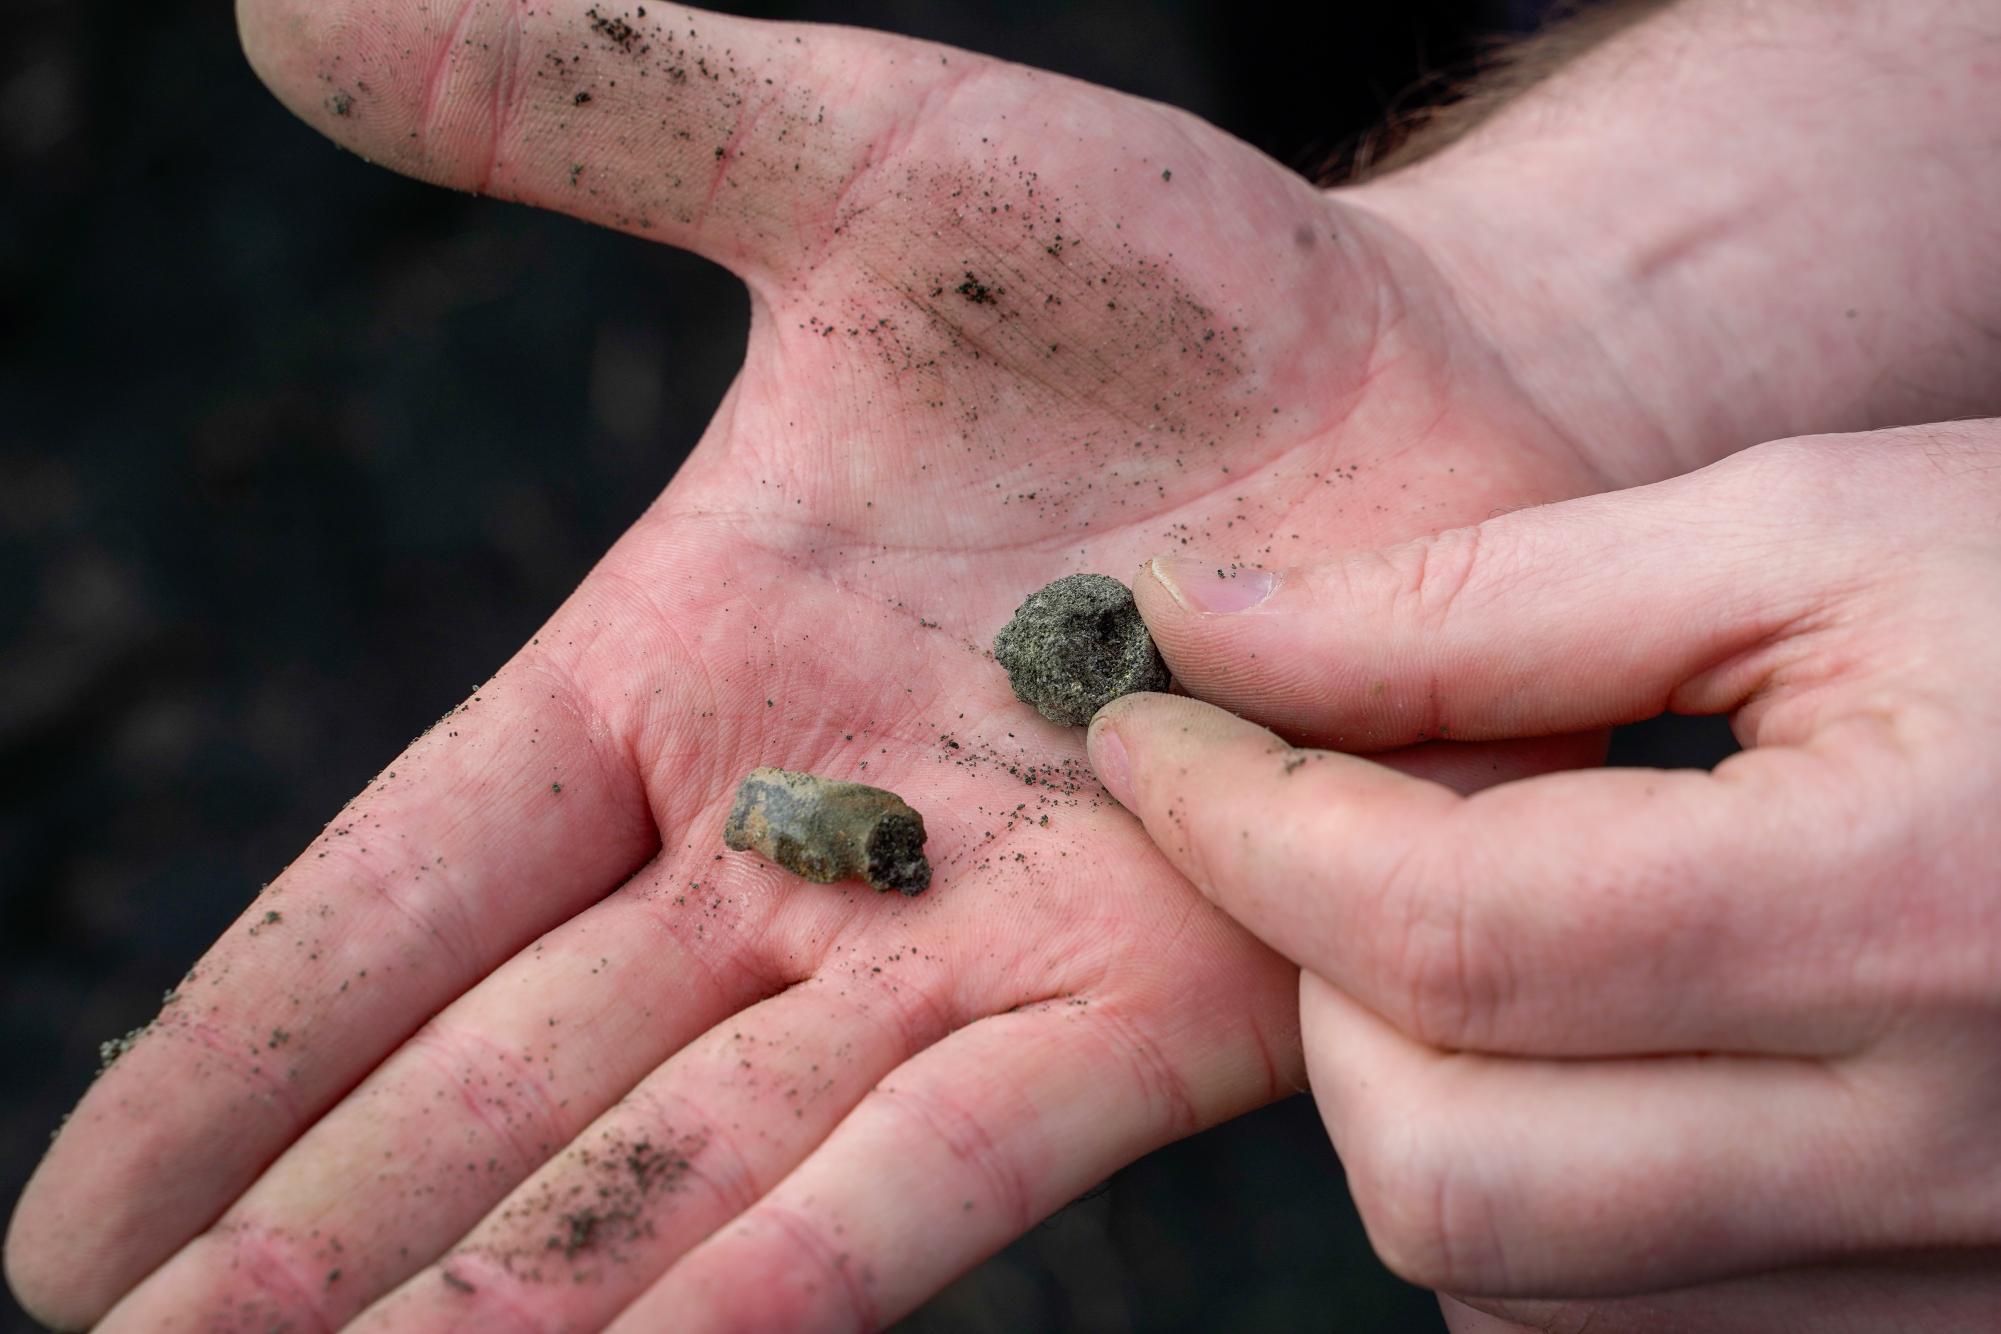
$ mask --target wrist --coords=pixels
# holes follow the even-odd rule
[[[1895,6],[1688,0],[1637,24],[1555,73],[1440,155],[1340,195],[1383,218],[1427,252],[1529,397],[1619,481],[1632,484],[1684,471],[1761,440],[2001,410],[2001,282],[2001,180],[1988,166],[1995,123],[2001,119],[2001,63],[1992,54],[2001,18],[1991,7],[1949,0]]]

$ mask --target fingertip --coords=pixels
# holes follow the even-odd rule
[[[56,1238],[47,1227],[38,1192],[33,1181],[16,1206],[7,1226],[3,1256],[5,1285],[20,1306],[37,1323],[51,1330],[79,1330],[89,1328],[104,1312],[110,1302],[99,1298],[91,1285],[64,1271]]]
[[[1087,756],[1102,785],[1118,804],[1128,810],[1133,810],[1129,762],[1113,711],[1119,702],[1115,701],[1099,712],[1090,724],[1087,734]]]
[[[1139,815],[1133,786],[1131,753],[1135,746],[1145,753],[1164,716],[1163,709],[1172,710],[1176,704],[1195,703],[1178,696],[1153,692],[1138,692],[1117,698],[1100,709],[1087,728],[1087,756],[1102,784],[1120,805]]]
[[[1283,750],[1286,745],[1265,729],[1200,700],[1174,694],[1141,692],[1115,699],[1098,712],[1087,731],[1087,754],[1101,781],[1122,806],[1145,819],[1148,790],[1159,790],[1163,775],[1184,779],[1203,766],[1218,747],[1256,737]]]
[[[1182,554],[1150,559],[1134,580],[1135,601],[1175,681],[1191,695],[1302,739],[1317,742],[1339,740],[1341,730],[1320,725],[1331,715],[1352,716],[1358,712],[1352,694],[1339,688],[1354,673],[1353,664],[1321,642],[1327,629],[1299,613],[1310,610],[1311,568],[1279,570],[1236,568]]]
[[[1141,565],[1132,580],[1132,591],[1142,618],[1166,660],[1172,673],[1175,669],[1174,652],[1182,638],[1180,626],[1188,614],[1169,587],[1161,578],[1157,569],[1161,557],[1153,557]]]
[[[298,46],[304,38],[300,18],[274,0],[236,0],[234,11],[239,45],[252,71],[272,93],[289,106],[292,102],[289,89],[280,75],[281,54],[286,48],[285,36],[290,35],[292,45]]]
[[[454,179],[452,162],[433,156],[439,145],[474,142],[477,134],[436,135],[413,110],[424,94],[423,72],[432,67],[425,57],[441,37],[430,32],[420,15],[397,14],[363,17],[349,4],[300,0],[235,0],[238,43],[253,74],[282,106],[318,133],[367,160],[420,179],[470,188],[471,182]]]
[[[1179,642],[1232,631],[1232,618],[1262,609],[1286,583],[1287,571],[1245,567],[1172,553],[1157,555],[1146,562],[1135,577],[1133,591],[1143,617],[1157,637]]]
[[[1144,617],[1151,626],[1157,613],[1164,617],[1182,609],[1175,595],[1177,591],[1162,579],[1159,570],[1162,562],[1171,558],[1164,554],[1158,554],[1142,563],[1133,579],[1133,590]]]
[[[1087,735],[1087,744],[1104,732],[1117,732],[1128,746],[1146,743],[1168,731],[1198,739],[1215,739],[1244,729],[1260,732],[1266,730],[1210,703],[1184,695],[1164,692],[1135,692],[1110,701],[1094,716]]]
[[[1149,574],[1183,612],[1206,616],[1228,617],[1254,611],[1265,605],[1285,583],[1285,571],[1227,563],[1216,563],[1187,556],[1171,555],[1155,557],[1148,565]]]

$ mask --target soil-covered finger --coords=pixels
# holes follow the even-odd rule
[[[1839,740],[1812,748],[1762,747],[1732,757],[1714,772],[1617,769],[1548,773],[1462,795],[1366,759],[1299,748],[1200,701],[1149,694],[1117,700],[1094,720],[1092,748],[1101,765],[1125,765],[1133,808],[1159,847],[1193,883],[1274,948],[1371,1005],[1416,1037],[1443,1047],[1546,1057],[1708,1051],[1828,1054],[1852,1049],[1901,982],[1859,991],[1845,970],[1772,969],[1772,958],[1817,959],[1865,939],[1888,979],[1901,945],[1873,923],[1866,886],[1897,874],[1901,845],[1880,835],[1864,812],[1914,800],[1886,736],[1870,722],[1842,728]]]
[[[774,967],[806,980],[724,1021],[645,1078],[443,1256],[363,1318],[389,1328],[473,1327],[523,1310],[542,1320],[594,1327],[632,1299],[682,1254],[749,1207],[820,1144],[890,1068],[968,1023],[1058,994],[1075,998],[1115,977],[1136,1005],[1160,1011],[1208,988],[1232,1001],[1181,1014],[1177,1028],[1217,1032],[1271,1081],[1273,1064],[1297,1063],[1292,973],[1206,907],[1160,880],[1161,868],[1109,803],[1060,770],[1025,768],[970,734],[935,734],[931,757],[899,764],[885,779],[931,814],[940,883],[918,898],[879,894],[857,884],[813,885],[759,858],[734,853],[702,864],[718,885],[676,909],[693,913],[698,940],[726,937],[710,958],[719,965],[759,949]],[[1089,836],[1114,851],[1103,868],[1077,865],[1075,840]],[[770,758],[813,768],[825,763],[797,751]],[[747,901],[778,905],[769,915],[742,914]],[[1243,1042],[1247,1014],[1264,1028]]]
[[[1066,997],[984,1019],[898,1069],[868,1096],[816,1152],[748,1212],[695,1249],[624,1313],[615,1330],[874,1329],[897,1319],[956,1276],[1133,1159],[1155,1147],[1267,1101],[1301,1073],[1269,1064],[1266,1046],[1236,1024],[1191,1024],[1171,1033],[1156,1026],[1162,1014],[1130,1009],[1118,1001]],[[1253,997],[1235,1018],[1257,1015]]]
[[[421,179],[548,208],[702,252],[739,271],[785,265],[828,236],[844,186],[865,169],[928,90],[974,66],[977,58],[878,34],[751,21],[667,4],[571,0],[528,6],[510,0],[238,0],[239,20],[251,64],[286,104],[316,129],[375,161]]]
[[[602,749],[602,738],[561,675],[525,658],[511,666],[413,743],[255,901],[168,996],[158,1017],[128,1039],[68,1120],[28,1187],[9,1227],[8,1274],[25,1302],[51,1324],[88,1324],[143,1275],[216,1217],[285,1148],[412,1031],[539,933],[605,892],[652,853],[657,833],[633,774]]]
[[[914,974],[944,962],[912,945],[893,983],[878,973],[826,974],[727,1018],[633,1089],[487,1215],[463,1240],[360,1318],[358,1329],[426,1331],[527,1315],[543,1327],[600,1327],[692,1246],[750,1206],[818,1143],[888,1070],[950,1029],[955,1017],[938,1003],[939,981],[913,983]]]
[[[148,1330],[194,1315],[219,1320],[260,1314],[273,1323],[310,1317],[335,1327],[439,1255],[646,1074],[712,1025],[785,985],[758,952],[738,952],[738,940],[762,933],[762,921],[725,922],[713,884],[685,879],[678,864],[660,864],[525,951],[427,1025],[273,1164],[214,1227],[191,1243],[122,1303],[105,1328]]]

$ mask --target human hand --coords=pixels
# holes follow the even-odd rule
[[[866,33],[759,25],[671,8],[250,0],[241,18],[259,72],[311,122],[389,166],[693,247],[745,275],[755,311],[745,368],[691,462],[550,623],[491,683],[397,758],[225,934],[71,1118],[15,1214],[6,1257],[16,1291],[51,1323],[124,1329],[289,1322],[431,1328],[521,1322],[586,1328],[671,1307],[676,1328],[874,1323],[906,1310],[959,1270],[1146,1149],[1298,1086],[1295,971],[1199,900],[1089,780],[1080,741],[1015,702],[983,646],[1025,592],[1071,569],[1129,570],[1159,545],[1185,538],[1248,568],[1353,540],[1385,540],[1596,487],[1594,469],[1516,388],[1409,237],[1177,111],[948,50]],[[804,884],[719,848],[733,784],[759,763],[819,770],[901,789],[929,818],[936,887],[914,902]],[[1522,754],[1473,747],[1413,757],[1432,772],[1520,773]]]
[[[1612,770],[1535,776],[1465,797],[1358,757],[1290,748],[1265,729],[1190,698],[1132,695],[1101,710],[1089,733],[1096,770],[1188,878],[1269,944],[1302,965],[1302,1025],[1311,1084],[1378,1252],[1402,1275],[1541,1330],[1994,1329],[2001,1312],[2001,817],[2001,420],[1768,444],[1684,479],[1498,517],[1477,526],[1278,574],[1265,601],[1228,615],[1201,611],[1209,582],[1179,566],[1141,577],[1136,594],[1176,675],[1192,692],[1279,728],[1370,750],[1437,735],[1484,741],[1608,726],[1661,713],[1729,714],[1746,749],[1710,773]],[[1484,1314],[1447,1303],[1462,1330],[1496,1328]]]

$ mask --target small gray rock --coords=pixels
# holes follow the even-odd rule
[[[1099,574],[1081,573],[1060,578],[1030,596],[993,640],[995,656],[1008,673],[1015,694],[1053,722],[1071,726],[1085,725],[1103,705],[1130,692],[1167,690],[1171,676],[1141,617],[1130,589],[1118,580]]]
[[[909,897],[922,893],[931,884],[932,870],[922,850],[927,837],[922,817],[895,794],[872,786],[768,767],[753,770],[740,784],[724,833],[724,844],[732,850],[755,852],[805,879],[821,884],[860,879],[880,891],[896,890]]]

